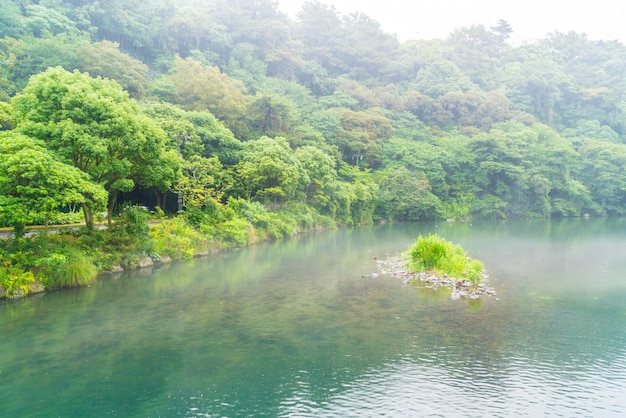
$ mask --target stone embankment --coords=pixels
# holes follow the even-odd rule
[[[493,287],[488,286],[489,278],[487,273],[483,271],[483,279],[481,283],[475,284],[462,278],[455,278],[445,275],[439,276],[431,272],[414,272],[407,269],[404,260],[398,256],[384,258],[380,259],[375,258],[379,273],[373,273],[372,277],[380,275],[384,275],[402,280],[404,284],[412,283],[424,288],[429,288],[436,291],[443,287],[447,287],[452,290],[451,295],[451,299],[477,299],[484,295],[492,296],[496,296],[496,292]]]

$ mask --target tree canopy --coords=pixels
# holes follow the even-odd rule
[[[25,148],[35,157],[72,167],[86,174],[82,180],[107,190],[109,218],[118,206],[118,197],[171,210],[167,195],[178,195],[193,210],[209,211],[248,199],[272,209],[303,204],[341,224],[369,223],[379,219],[415,220],[445,217],[538,217],[624,214],[626,201],[622,177],[626,140],[626,47],[618,41],[590,40],[585,34],[555,32],[534,43],[512,45],[508,38],[515,29],[507,21],[458,28],[445,39],[401,41],[384,31],[374,18],[358,13],[346,15],[318,1],[305,2],[295,20],[280,11],[276,1],[150,0],[135,2],[80,0],[25,2],[0,0],[0,130],[6,138],[28,138],[36,144]],[[45,206],[35,194],[24,194],[23,212],[59,210],[67,199]],[[18,182],[5,173],[18,173],[19,161],[6,159],[18,169],[2,173],[7,188]],[[92,224],[97,198],[84,208],[87,224]]]

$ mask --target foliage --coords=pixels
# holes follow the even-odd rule
[[[441,203],[437,197],[431,193],[431,188],[429,182],[424,173],[412,173],[407,169],[403,167],[391,171],[381,182],[378,195],[377,212],[380,217],[384,219],[402,221],[415,221],[427,219],[436,219],[441,217],[442,212]]]
[[[33,273],[30,271],[25,271],[21,268],[16,266],[12,266],[10,260],[5,260],[1,266],[0,264],[0,287],[4,288],[4,292],[7,298],[14,298],[28,295],[30,290],[30,286],[35,280]]]
[[[174,259],[191,259],[197,251],[205,251],[207,246],[207,240],[181,217],[164,220],[150,229],[150,235],[154,241],[154,253],[167,255]]]
[[[616,41],[592,40],[582,33],[553,33],[534,43],[511,45],[508,39],[513,28],[505,21],[456,29],[445,39],[399,41],[364,14],[341,15],[334,7],[317,2],[305,2],[295,21],[280,11],[277,2],[269,0],[162,1],[16,1],[0,0],[0,223],[22,229],[28,224],[67,221],[82,213],[91,229],[106,199],[110,230],[62,234],[49,241],[17,239],[5,255],[15,268],[35,272],[37,280],[45,280],[47,267],[69,255],[64,247],[88,248],[98,269],[121,263],[130,265],[139,257],[163,252],[182,259],[211,247],[236,246],[288,236],[310,228],[368,224],[381,219],[414,220],[439,218],[497,218],[625,215],[626,211],[626,76],[626,46]],[[162,222],[147,231],[142,207],[157,205]],[[183,196],[183,215],[169,220],[166,213],[177,212],[176,196]],[[131,201],[124,211],[117,198]],[[119,211],[121,218],[114,227],[112,216]]]
[[[241,185],[246,198],[274,204],[282,202],[288,199],[294,199],[310,181],[306,172],[299,161],[295,157],[285,139],[281,137],[273,138],[263,137],[257,140],[247,142],[244,147],[243,156],[236,169],[237,173],[241,180]]]
[[[430,271],[442,275],[448,275],[457,279],[465,279],[473,283],[481,283],[483,275],[483,266],[480,261],[469,258],[465,252],[459,245],[455,245],[441,237],[435,234],[429,234],[427,237],[419,236],[415,244],[409,248],[407,255],[410,268],[416,271]]]
[[[150,218],[150,215],[146,208],[136,205],[131,205],[123,208],[121,215],[120,220],[115,226],[118,227],[127,235],[141,239],[145,239],[148,238],[150,228],[148,222]]]
[[[12,132],[0,133],[0,225],[10,225],[15,228],[16,236],[22,235],[25,225],[34,223],[39,218],[50,219],[55,217],[60,208],[72,204],[80,204],[92,211],[102,208],[106,201],[106,192],[98,185],[90,181],[87,174],[74,167],[59,161],[56,156],[44,148],[42,143]]]
[[[68,251],[68,254],[54,258],[54,263],[48,264],[49,269],[48,286],[54,288],[67,288],[85,286],[92,284],[96,279],[98,271],[96,267],[90,259],[83,253],[76,249]]]
[[[109,191],[109,223],[118,191],[131,191],[136,181],[146,186],[158,185],[162,182],[170,183],[175,179],[171,171],[154,170],[153,166],[159,166],[167,161],[164,146],[164,133],[152,121],[140,114],[138,108],[116,82],[99,78],[94,79],[87,74],[76,71],[71,73],[56,66],[32,78],[24,91],[13,100],[17,130],[44,142],[46,147],[54,152],[66,162],[89,174],[92,180]],[[93,227],[93,208],[82,205],[88,227]]]
[[[112,42],[104,39],[103,41],[94,43],[86,42],[81,43],[77,51],[81,69],[93,76],[99,76],[117,81],[124,90],[128,92],[131,97],[138,98],[144,96],[147,90],[148,78],[148,67],[140,61],[120,51],[118,43]]]
[[[222,73],[219,68],[213,66],[205,67],[200,63],[190,58],[184,60],[179,58],[175,62],[174,71],[170,76],[174,89],[174,101],[189,110],[199,111],[208,110],[222,121],[241,138],[246,138],[248,134],[248,128],[241,120],[240,115],[245,114],[245,110],[248,105],[249,99],[242,84],[229,78],[227,74]]]

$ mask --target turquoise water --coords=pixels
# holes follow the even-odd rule
[[[47,294],[0,305],[0,417],[213,417],[524,416],[626,416],[626,222],[622,220],[582,220],[481,223],[386,225],[349,230],[327,231],[169,266],[149,274],[143,272],[100,281],[90,288]],[[475,301],[451,300],[445,290],[419,289],[388,277],[361,278],[377,270],[375,260],[405,250],[418,236],[433,231],[457,243],[485,263],[498,296]]]

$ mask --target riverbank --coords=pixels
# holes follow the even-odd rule
[[[104,276],[116,275],[137,269],[148,269],[168,264],[176,261],[208,256],[226,250],[294,236],[306,232],[337,227],[331,219],[307,211],[307,217],[286,213],[266,212],[249,220],[235,215],[216,223],[193,224],[185,215],[151,221],[141,210],[130,208],[123,217],[110,228],[88,230],[81,228],[63,227],[44,229],[45,233],[40,233],[20,238],[8,238],[0,241],[0,298],[14,299],[51,290],[91,285],[96,280]]]

